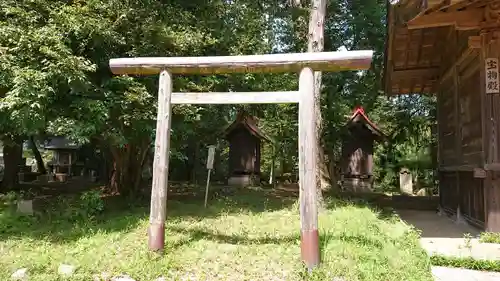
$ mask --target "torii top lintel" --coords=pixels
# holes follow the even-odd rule
[[[188,57],[144,57],[111,59],[109,63],[111,70],[114,74],[123,74],[142,75],[157,74],[166,69],[173,74],[209,74],[263,72],[297,72],[305,67],[309,67],[316,71],[333,71],[364,70],[369,68],[371,64],[373,53],[370,49],[357,51],[324,52],[306,53],[270,54],[260,55],[230,56]]]

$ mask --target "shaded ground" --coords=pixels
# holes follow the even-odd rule
[[[322,266],[307,278],[300,261],[300,224],[297,200],[279,191],[238,189],[231,196],[215,195],[209,202],[209,208],[203,208],[203,200],[197,196],[180,200],[169,200],[166,236],[166,249],[164,255],[151,254],[147,249],[148,206],[125,201],[120,209],[107,208],[104,214],[93,217],[79,214],[81,203],[71,203],[63,208],[55,208],[39,216],[31,217],[20,217],[0,210],[0,280],[9,280],[11,273],[20,268],[27,266],[31,281],[57,280],[57,267],[62,263],[73,265],[77,267],[73,280],[92,280],[94,274],[107,272],[112,276],[125,273],[138,280],[153,280],[161,276],[182,278],[188,276],[193,280],[331,280],[338,276],[350,281],[362,280],[385,281],[423,281],[432,279],[427,257],[418,244],[418,236],[404,224],[395,219],[383,216],[366,206],[335,200],[327,200],[327,210],[319,216],[322,257]]]
[[[438,215],[437,211],[427,211],[405,210],[398,210],[397,213],[402,219],[416,228],[421,231],[421,238],[464,238],[464,234],[470,234],[474,237],[478,236],[480,232],[479,230],[471,226],[463,224],[458,224],[446,216]]]
[[[400,210],[398,212],[403,220],[417,228],[421,233],[420,243],[429,255],[438,255],[454,257],[471,257],[475,259],[500,260],[500,244],[485,243],[479,242],[479,236],[480,232],[478,229],[466,224],[458,224],[450,218],[446,216],[440,216],[435,212]]]
[[[88,190],[104,186],[102,183],[94,183],[84,179],[78,178],[74,178],[69,180],[66,182],[58,182],[40,183],[36,182],[26,183],[20,183],[16,190],[32,193],[35,197],[54,197],[60,195],[77,194],[87,190]]]

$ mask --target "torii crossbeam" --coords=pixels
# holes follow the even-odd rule
[[[142,75],[159,74],[158,110],[153,171],[149,234],[149,249],[154,250],[163,250],[164,245],[170,138],[171,116],[171,104],[238,104],[261,103],[299,103],[299,169],[301,240],[301,256],[307,267],[312,268],[319,264],[320,260],[319,246],[316,173],[317,167],[315,158],[317,149],[316,136],[316,119],[314,107],[314,71],[343,71],[369,69],[374,51],[343,51],[337,52],[298,53],[237,56],[187,57],[151,57],[110,59],[110,68],[114,74],[123,74]],[[298,91],[242,93],[238,92],[218,93],[172,93],[172,74],[202,74],[247,73],[249,72],[300,72]]]

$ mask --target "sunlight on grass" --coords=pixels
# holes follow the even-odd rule
[[[232,197],[212,202],[209,208],[204,209],[201,202],[169,202],[166,250],[164,255],[150,253],[147,249],[147,208],[133,207],[109,211],[92,221],[59,219],[40,216],[33,218],[18,218],[5,211],[0,213],[0,280],[8,280],[14,270],[27,266],[31,280],[58,280],[57,269],[60,263],[75,265],[77,269],[71,280],[93,280],[93,275],[105,272],[111,275],[126,274],[138,280],[153,280],[163,275],[168,281],[189,277],[193,280],[331,280],[335,277],[342,277],[346,280],[431,280],[428,258],[418,244],[416,234],[395,218],[382,218],[368,207],[334,201],[329,203],[329,208],[320,215],[322,266],[305,279],[305,272],[300,261],[300,244],[298,207],[293,199],[273,199],[262,191],[254,192],[246,191]]]
[[[485,243],[491,243],[500,244],[500,233],[486,232],[482,232],[480,235],[480,242]]]

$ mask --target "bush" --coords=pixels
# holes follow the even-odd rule
[[[1,202],[7,205],[14,204],[18,201],[19,197],[20,196],[16,193],[12,191],[10,191],[4,194],[0,194],[0,202]]]
[[[101,192],[97,190],[92,190],[90,191],[84,192],[79,198],[81,210],[84,213],[88,216],[93,216],[97,215],[103,211],[104,209],[104,203],[101,196],[102,196]]]
[[[104,202],[101,197],[101,192],[97,190],[93,190],[82,193],[79,197],[61,195],[47,203],[47,205],[40,214],[41,216],[53,221],[63,220],[66,221],[71,221],[75,222],[80,220],[85,221],[93,220],[98,215],[104,211]]]

